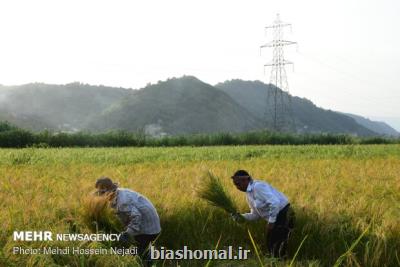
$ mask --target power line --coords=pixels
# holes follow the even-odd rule
[[[298,54],[306,59],[310,60],[319,65],[326,68],[326,69],[330,69],[339,74],[352,80],[362,83],[369,86],[372,84],[377,88],[381,87],[385,87],[383,85],[378,83],[375,81],[368,80],[364,78],[361,78],[358,76],[345,71],[342,69],[337,68],[326,62],[320,59],[318,59],[307,53],[297,51]],[[343,58],[339,60],[337,56],[335,56],[339,62],[340,60],[341,61],[347,64],[353,64]]]
[[[338,74],[347,79],[359,82],[367,86],[373,86],[376,88],[385,88],[385,86],[372,81],[366,79],[362,79],[355,75],[333,66],[320,59],[317,59],[308,54],[298,52],[298,54],[302,56],[309,61],[317,64],[325,69],[333,71]],[[372,104],[372,102],[377,103],[380,101],[384,101],[393,100],[394,95],[390,96],[379,95],[379,97],[375,97],[369,98],[364,94],[352,92],[351,90],[347,90],[342,92],[349,96],[355,97],[359,100],[361,99]],[[309,76],[314,80],[318,80],[325,84],[330,86],[327,87],[332,87],[332,83],[331,83],[324,79],[320,79],[317,75],[313,75],[302,70],[299,74],[303,74]],[[350,86],[348,85],[344,86],[339,86],[344,88]],[[335,82],[339,82],[337,79]]]
[[[285,65],[294,64],[284,58],[284,46],[296,44],[296,42],[285,40],[283,38],[284,28],[291,25],[280,20],[279,13],[272,25],[264,27],[267,30],[273,30],[273,39],[272,41],[261,46],[260,49],[265,48],[273,48],[273,55],[272,62],[265,64],[264,67],[271,67],[270,82],[270,87],[267,93],[265,116],[265,121],[267,128],[271,126],[274,131],[281,131],[292,130],[294,123],[292,111],[291,98],[289,94],[289,87],[286,74]]]

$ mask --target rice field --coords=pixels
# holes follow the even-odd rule
[[[11,252],[14,246],[33,247],[56,246],[60,247],[77,246],[84,248],[99,248],[113,245],[105,242],[72,241],[22,242],[13,240],[13,231],[34,230],[51,231],[55,233],[91,233],[95,230],[86,224],[85,203],[88,195],[93,191],[96,179],[101,176],[109,176],[121,185],[144,194],[154,203],[160,215],[162,232],[155,245],[177,250],[186,245],[192,249],[208,249],[241,246],[251,250],[251,259],[244,261],[159,261],[156,266],[272,266],[400,266],[400,145],[369,145],[311,146],[241,146],[161,148],[74,148],[52,149],[37,148],[15,149],[0,149],[0,220],[2,228],[0,235],[0,266],[136,266],[141,265],[135,257],[110,255],[16,255]],[[225,212],[214,207],[198,197],[197,192],[204,182],[204,175],[209,171],[217,176],[241,213],[248,210],[244,193],[237,191],[229,177],[238,169],[246,169],[257,179],[266,180],[288,196],[296,213],[297,223],[290,242],[288,259],[279,261],[265,256],[264,222],[236,224]]]

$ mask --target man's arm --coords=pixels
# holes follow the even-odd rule
[[[129,223],[128,223],[126,231],[129,235],[133,236],[138,235],[140,230],[141,220],[142,217],[140,212],[135,206],[131,205],[130,206],[128,212]]]
[[[251,209],[250,213],[245,213],[241,215],[248,221],[253,221],[258,219],[261,217],[254,211],[255,210],[251,208]]]

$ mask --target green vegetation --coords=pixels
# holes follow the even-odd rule
[[[156,147],[197,146],[239,145],[303,145],[316,144],[323,145],[327,144],[331,145],[344,144],[396,144],[400,143],[400,138],[370,137],[356,137],[348,135],[320,134],[297,134],[266,132],[266,131],[243,133],[236,133],[197,134],[191,135],[169,136],[156,138],[148,136],[141,132],[134,133],[123,131],[116,131],[112,132],[95,134],[82,132],[76,133],[52,133],[48,131],[37,133],[30,132],[16,127],[6,122],[0,122],[0,147],[9,148],[38,147],[46,148],[47,147],[141,147],[145,146]]]
[[[260,260],[264,266],[334,266],[398,266],[400,239],[400,145],[347,145],[331,146],[312,145],[308,146],[248,146],[143,148],[69,148],[59,149],[49,148],[1,149],[0,154],[0,219],[2,226],[0,237],[0,266],[137,266],[136,260],[131,257],[93,255],[89,256],[69,255],[13,255],[12,247],[75,246],[86,248],[110,247],[110,244],[99,242],[18,242],[11,239],[14,230],[49,230],[55,233],[90,233],[94,231],[82,215],[83,201],[94,189],[94,184],[97,178],[104,175],[111,177],[122,186],[141,192],[154,203],[159,213],[163,230],[155,245],[173,249],[180,249],[185,245],[192,249],[225,248],[230,245],[251,250],[251,259],[244,261],[211,261],[210,266],[260,266]],[[238,169],[246,169],[257,179],[265,179],[288,196],[295,211],[297,220],[289,248],[289,258],[284,261],[276,261],[265,254],[264,232],[265,222],[237,224],[222,210],[213,208],[197,196],[196,190],[206,183],[204,173],[209,170],[219,178],[219,182],[236,204],[240,212],[248,211],[245,195],[233,186],[230,176]],[[205,266],[206,261],[182,262],[180,266]],[[159,266],[176,266],[178,262],[164,261]]]

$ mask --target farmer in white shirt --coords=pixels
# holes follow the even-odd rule
[[[119,218],[126,228],[121,234],[120,240],[122,243],[129,244],[130,239],[132,238],[137,242],[138,250],[138,254],[144,261],[147,266],[150,262],[150,257],[148,251],[149,244],[156,239],[160,232],[161,232],[160,221],[157,211],[152,204],[147,198],[140,194],[131,190],[123,188],[119,188],[117,184],[112,182],[110,178],[106,177],[102,177],[97,180],[95,185],[98,190],[98,194],[102,195],[106,193],[110,195],[111,206],[116,212]]]
[[[251,221],[259,219],[263,219],[267,221],[266,229],[267,235],[267,247],[270,254],[275,257],[282,257],[286,256],[286,251],[289,235],[294,225],[294,214],[290,207],[289,201],[285,195],[277,190],[267,183],[263,181],[254,180],[246,170],[238,170],[232,177],[233,182],[237,189],[243,192],[246,192],[247,201],[251,210],[250,213],[238,214],[232,214],[232,216],[235,221],[239,221],[243,218],[246,220]]]

